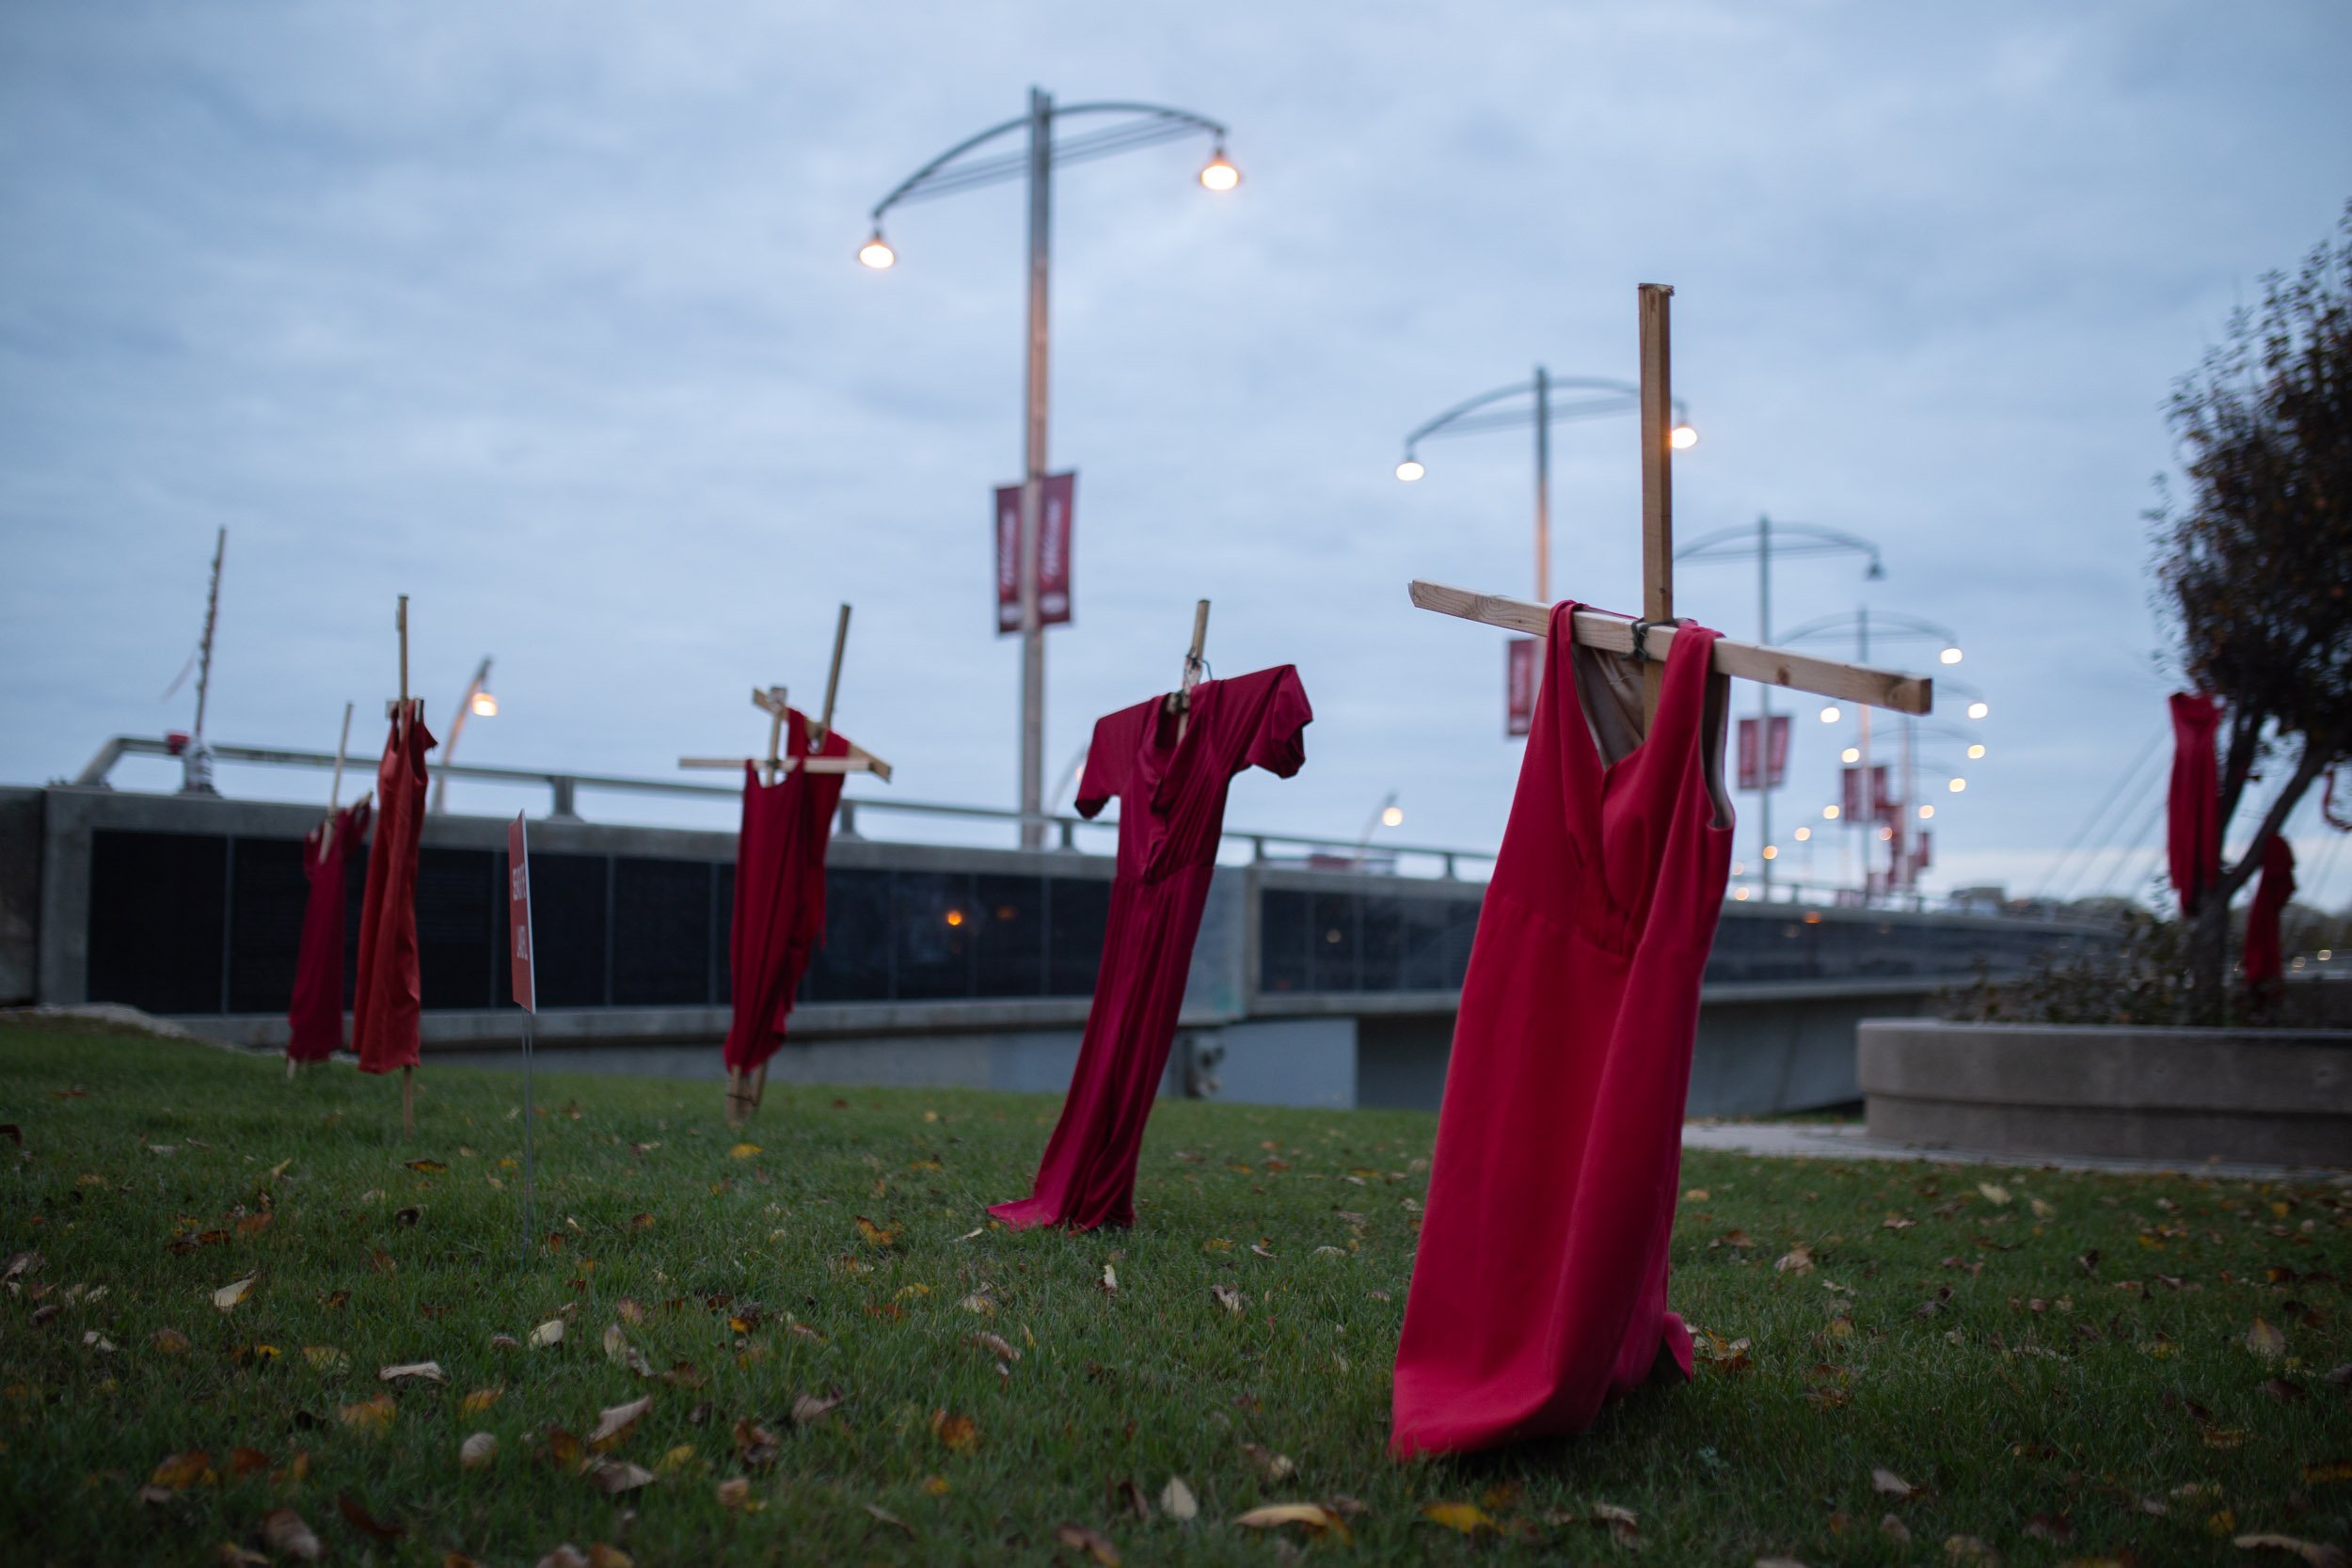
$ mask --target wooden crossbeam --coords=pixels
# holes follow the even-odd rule
[[[1917,716],[1932,709],[1932,679],[1723,637],[1715,644],[1711,668],[1720,673]],[[1409,592],[1414,606],[1540,638],[1549,634],[1549,607],[1508,596],[1489,594],[1423,580],[1413,580]],[[1627,657],[1633,654],[1633,619],[1588,608],[1574,613],[1575,640],[1581,644]],[[1672,626],[1651,625],[1646,634],[1645,652],[1661,668],[1677,632]]]
[[[677,766],[688,770],[739,770],[748,765],[759,768],[764,784],[771,785],[796,766],[812,774],[870,773],[887,783],[893,776],[892,765],[851,742],[845,756],[835,757],[811,756],[796,761],[783,755],[784,726],[789,712],[787,688],[777,686],[752,689],[751,703],[771,717],[767,753],[761,757],[680,757]],[[852,607],[846,603],[840,606],[820,717],[807,721],[810,750],[820,750],[832,730]]]

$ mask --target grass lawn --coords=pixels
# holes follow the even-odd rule
[[[278,1061],[56,1026],[0,1025],[0,1120],[12,1124],[0,1255],[23,1254],[0,1304],[0,1560],[19,1562],[293,1560],[264,1537],[273,1509],[298,1515],[332,1562],[533,1564],[561,1543],[614,1548],[640,1562],[1282,1561],[1555,1561],[1677,1564],[2297,1560],[2232,1540],[2259,1532],[2341,1543],[2352,1528],[2352,1204],[2346,1188],[1698,1156],[1686,1161],[1672,1296],[1715,1354],[1694,1385],[1644,1390],[1579,1439],[1407,1466],[1386,1458],[1389,1386],[1435,1118],[1165,1103],[1151,1125],[1134,1231],[1077,1236],[980,1230],[982,1203],[1023,1194],[1056,1105],[1050,1099],[960,1091],[776,1088],[744,1145],[723,1126],[716,1085],[554,1076],[538,1082],[536,1237],[520,1257],[520,1077],[444,1069],[421,1075],[415,1141],[398,1138],[398,1087],[335,1064],[288,1085]],[[1344,1528],[1242,1526],[1250,1510],[1291,1501],[1330,1505]],[[602,1409],[652,1401],[601,1453],[585,1451]],[[380,1368],[431,1361],[444,1377],[381,1381]],[[1190,1520],[1164,1506],[1171,1477],[1198,1500]],[[473,1433],[496,1439],[486,1465],[460,1465]]]

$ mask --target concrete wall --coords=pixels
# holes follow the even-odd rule
[[[21,1006],[36,1001],[39,991],[42,837],[44,818],[44,792],[37,789],[0,788],[0,1006]]]
[[[1995,1152],[2314,1165],[2352,1165],[2352,1031],[2151,1029],[1870,1021],[1860,1028],[1859,1060],[1868,1133],[1875,1138]]]

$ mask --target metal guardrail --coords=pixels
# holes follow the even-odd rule
[[[548,789],[551,802],[549,821],[582,821],[576,805],[582,791],[738,800],[739,785],[463,764],[434,765],[435,776]],[[1493,851],[1384,843],[1368,853],[1359,842],[1228,828],[1224,839],[1248,845],[1252,862],[1277,863],[1268,847],[1295,848],[1318,859],[1305,868],[1392,872],[1398,856],[1436,860],[1444,879],[1457,879],[1462,862],[1492,863]],[[1074,837],[1080,828],[1113,832],[1118,824],[1074,816],[931,802],[843,796],[838,810],[838,834],[858,838],[857,818],[869,812],[1001,824],[1014,828],[1038,822],[1056,831],[1057,851],[1079,852]],[[107,741],[72,782],[76,787],[109,788],[111,771],[126,756],[174,758],[182,754],[165,740],[118,735]],[[331,770],[337,759],[324,752],[207,743],[207,750],[216,763]]]

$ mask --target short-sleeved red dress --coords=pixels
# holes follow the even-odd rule
[[[1141,1139],[1170,1050],[1214,865],[1231,779],[1252,765],[1287,779],[1303,764],[1303,729],[1313,717],[1295,667],[1285,665],[1194,687],[1183,736],[1160,697],[1105,716],[1096,723],[1076,806],[1084,816],[1095,816],[1115,794],[1122,800],[1115,881],[1100,970],[1074,1076],[1028,1198],[992,1207],[990,1212],[1013,1227],[1063,1226],[1075,1229],[1134,1223],[1133,1194]]]

